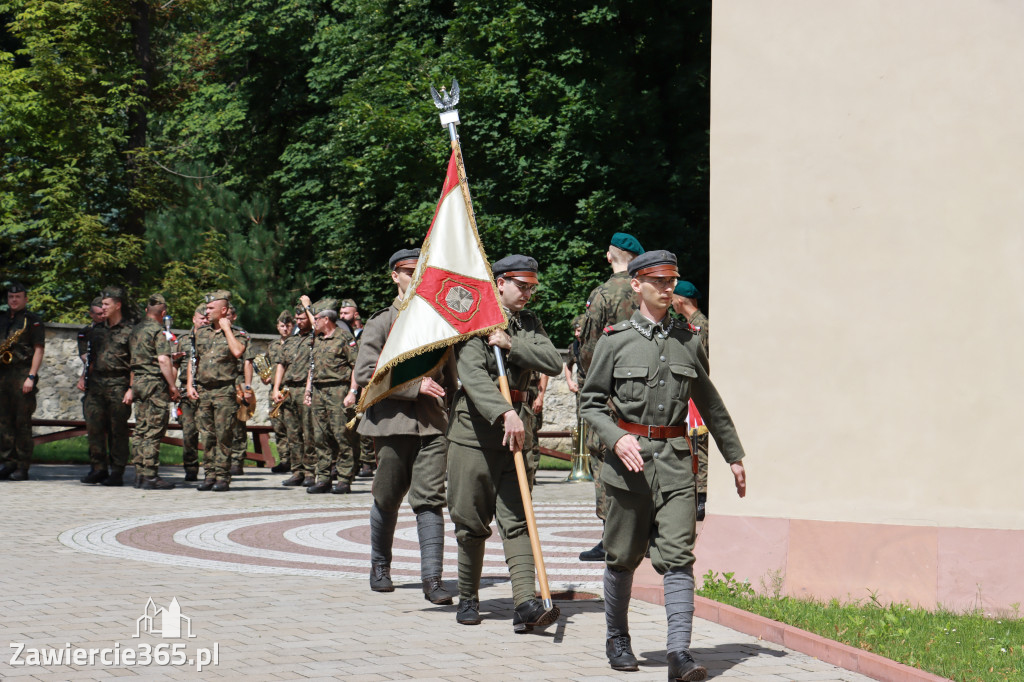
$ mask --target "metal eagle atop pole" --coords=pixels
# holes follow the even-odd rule
[[[516,450],[514,454],[514,462],[523,503],[532,553],[544,608],[550,610],[552,606],[552,599],[542,552],[522,450]],[[457,80],[453,78],[450,91],[446,91],[443,86],[440,93],[431,85],[430,91],[435,105],[440,111],[440,124],[448,130],[453,151],[457,152],[460,185],[465,193],[466,204],[469,208],[470,219],[475,226],[475,213],[472,209],[472,202],[469,196],[457,127],[460,123],[457,107],[460,97],[460,90]],[[505,399],[513,406],[504,357],[501,348],[493,345],[493,350],[498,367],[500,391]]]

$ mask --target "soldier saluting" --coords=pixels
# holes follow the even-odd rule
[[[738,495],[745,496],[744,452],[729,413],[708,376],[708,361],[697,334],[667,315],[678,274],[675,255],[667,251],[651,251],[629,263],[630,285],[640,298],[640,308],[630,319],[607,328],[597,345],[582,393],[581,412],[603,442],[613,446],[614,456],[609,455],[601,474],[608,494],[607,519],[603,538],[606,555],[604,590],[607,631],[606,652],[612,669],[638,670],[638,664],[631,647],[627,616],[634,571],[649,547],[653,568],[664,577],[669,680],[705,680],[706,669],[695,662],[689,652],[693,613],[696,489],[692,454],[685,439],[688,402],[692,397],[734,474]]]

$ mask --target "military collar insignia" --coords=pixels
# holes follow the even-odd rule
[[[674,326],[676,321],[670,316],[666,316],[662,323],[658,324],[645,320],[646,324],[640,324],[634,319],[629,320],[630,325],[647,339],[652,339],[655,331],[658,330],[662,336],[667,336]]]
[[[506,311],[509,322],[509,326],[517,330],[522,330],[523,326],[520,312],[513,313],[506,309]]]

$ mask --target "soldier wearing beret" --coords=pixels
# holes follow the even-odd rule
[[[305,313],[314,317],[314,332],[318,335],[312,351],[309,384],[305,400],[312,409],[316,463],[313,482],[306,490],[311,494],[349,494],[354,471],[353,443],[355,432],[347,428],[348,410],[355,405],[355,391],[352,387],[352,372],[355,366],[357,351],[355,338],[338,325],[337,300],[323,299]],[[338,482],[331,488],[332,468],[337,472]],[[309,309],[310,299],[304,295],[300,301]]]
[[[91,470],[81,481],[88,484],[99,483],[106,486],[122,486],[123,474],[129,458],[128,422],[134,396],[131,385],[131,368],[130,339],[132,327],[131,308],[124,288],[113,286],[105,289],[101,294],[104,324],[96,328],[92,336],[92,354],[87,387],[83,376],[79,381],[79,389],[85,391],[84,408],[91,466]],[[107,453],[108,433],[110,442],[109,457]]]
[[[538,283],[536,259],[514,254],[491,265],[500,299],[509,317],[508,331],[496,330],[486,337],[474,337],[455,345],[454,354],[461,386],[454,396],[448,429],[449,505],[459,547],[459,605],[456,622],[469,625],[481,623],[478,592],[486,540],[491,535],[490,522],[496,518],[511,579],[515,609],[513,627],[517,634],[554,624],[560,612],[557,607],[547,610],[535,596],[535,566],[512,451],[528,451],[532,445],[532,411],[526,392],[531,372],[538,371],[551,376],[561,371],[562,360],[536,314],[525,309]],[[505,352],[512,406],[500,392],[498,368],[493,346]],[[526,460],[527,467],[532,469],[532,460]]]
[[[630,286],[630,279],[627,271],[630,262],[645,251],[638,240],[631,235],[619,232],[613,235],[606,256],[613,273],[610,279],[592,291],[588,298],[579,336],[579,359],[577,370],[579,386],[584,383],[597,344],[605,328],[627,319],[632,315],[638,304],[636,295]],[[601,443],[591,431],[587,439],[587,445],[591,455],[590,461],[594,478],[596,510],[597,517],[604,522],[606,515],[606,494],[601,471],[608,449],[608,444]],[[603,561],[605,557],[603,545],[599,542],[595,547],[580,554],[580,561]]]
[[[10,282],[7,288],[8,311],[0,317],[0,374],[0,478],[18,481],[27,480],[33,451],[31,420],[36,407],[37,382],[45,345],[45,330],[40,316],[27,310],[28,292],[20,282]]]
[[[299,333],[288,338],[277,362],[271,399],[276,403],[281,403],[280,418],[285,424],[288,442],[287,446],[291,462],[292,476],[282,482],[283,486],[313,485],[315,466],[314,438],[311,406],[305,405],[304,396],[310,368],[310,352],[314,340],[312,315],[307,315],[304,305],[295,308],[295,320]]]
[[[687,281],[680,280],[674,290],[672,300],[672,308],[698,335],[705,354],[709,356],[709,321],[705,314],[699,309],[698,302],[701,293],[693,284]],[[705,433],[691,437],[698,452],[697,503],[697,521],[703,521],[706,513],[709,435]]]
[[[228,308],[231,295],[228,291],[218,290],[205,295],[208,324],[196,331],[196,367],[189,366],[187,390],[189,397],[199,401],[199,425],[204,444],[204,481],[196,488],[201,491],[213,490],[219,492],[228,491],[231,479],[231,450],[238,408],[235,393],[239,361],[246,355],[250,342],[247,333],[231,326]]]
[[[295,321],[291,311],[285,310],[280,313],[277,319],[276,327],[280,337],[268,346],[268,355],[271,365],[276,367],[282,361],[285,348],[294,331]],[[271,418],[271,424],[274,431],[278,454],[278,464],[271,468],[271,473],[286,473],[291,471],[291,460],[288,442],[287,422],[283,420],[279,412],[277,416]],[[265,378],[260,380],[265,384],[271,384],[273,377]]]
[[[191,329],[179,339],[179,348],[184,349],[175,354],[175,361],[178,366],[179,386],[179,414],[182,430],[183,452],[183,466],[185,473],[185,481],[197,481],[199,469],[199,450],[200,434],[198,420],[198,411],[199,401],[188,396],[188,376],[190,367],[194,376],[197,359],[196,337],[199,329],[207,325],[206,304],[202,303],[195,308]]]
[[[406,495],[416,516],[421,559],[421,580],[425,598],[435,604],[452,604],[452,596],[444,589],[441,579],[443,563],[445,486],[447,441],[444,435],[448,423],[444,400],[447,393],[445,386],[451,374],[439,368],[405,388],[396,391],[367,409],[358,427],[358,434],[375,439],[379,457],[378,469],[372,485],[373,505],[370,513],[371,535],[371,563],[370,586],[373,591],[390,592],[395,589],[390,576],[393,540],[400,506]],[[361,341],[354,376],[358,385],[364,387],[369,383],[392,326],[399,315],[399,306],[411,282],[419,256],[419,248],[397,251],[390,259],[391,277],[397,287],[397,295],[391,306],[374,314],[367,322]]]
[[[133,436],[136,470],[136,487],[151,490],[174,489],[176,485],[158,476],[160,444],[166,432],[169,419],[169,404],[181,397],[175,383],[175,375],[171,357],[174,349],[161,323],[166,310],[166,302],[162,294],[153,294],[147,299],[146,318],[133,328],[130,337],[131,367],[131,381],[133,388],[136,423]]]
[[[629,267],[631,286],[640,298],[640,308],[631,318],[608,329],[598,343],[582,392],[582,414],[603,442],[614,447],[602,471],[608,497],[604,544],[606,552],[604,591],[607,632],[606,651],[611,667],[618,670],[637,670],[638,663],[632,651],[627,616],[634,572],[649,548],[652,565],[663,578],[668,627],[667,646],[670,680],[704,680],[707,671],[692,659],[689,649],[692,629],[696,492],[692,453],[685,438],[688,403],[692,397],[733,472],[739,497],[745,496],[744,452],[727,408],[707,375],[708,361],[697,335],[667,314],[678,275],[675,256],[667,251],[651,251],[633,260]]]

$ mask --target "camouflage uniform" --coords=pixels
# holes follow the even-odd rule
[[[40,316],[25,309],[13,314],[9,312],[0,318],[0,344],[21,329],[25,330],[9,350],[11,357],[10,363],[0,362],[0,463],[8,474],[16,469],[26,474],[29,468],[33,451],[31,420],[36,407],[37,389],[35,385],[27,395],[21,390],[29,376],[35,345],[45,345],[45,331]]]
[[[102,326],[103,322],[96,322],[86,326],[79,330],[77,337],[77,344],[79,357],[86,356],[90,367],[92,362],[92,346],[93,340],[97,327]],[[83,410],[83,419],[85,419],[85,392],[81,398]],[[110,438],[108,432],[107,437],[107,453],[109,453],[110,445]]]
[[[345,428],[351,411],[342,404],[349,392],[352,372],[357,358],[356,339],[339,325],[329,338],[317,338],[313,350],[313,377],[312,414],[316,460],[315,481],[330,481],[332,465],[336,468],[339,483],[352,481],[355,463],[353,442],[357,439],[356,431]]]
[[[90,459],[93,471],[111,470],[115,474],[122,473],[128,462],[129,454],[128,420],[133,409],[122,401],[130,386],[130,339],[132,328],[125,317],[115,325],[110,326],[108,321],[96,327],[92,339],[92,356],[83,407],[85,414]],[[107,457],[108,432],[110,437],[110,453]]]
[[[271,418],[271,425],[275,434],[275,440],[277,447],[279,464],[291,468],[291,459],[288,444],[288,438],[287,423],[279,412],[277,417]],[[279,339],[272,342],[268,349],[269,360],[273,368],[278,364],[284,364],[283,357],[285,347],[292,337],[285,339]]]
[[[312,415],[312,408],[304,404],[304,394],[309,369],[310,353],[310,345],[313,340],[313,332],[295,335],[287,340],[278,363],[285,368],[280,391],[289,390],[289,395],[284,401],[279,414],[287,435],[287,448],[291,458],[292,474],[302,474],[311,480],[315,469],[314,438]]]
[[[134,460],[139,476],[155,477],[158,471],[161,440],[165,435],[169,421],[170,392],[165,378],[161,372],[159,356],[170,356],[174,350],[161,325],[149,317],[134,327],[130,337],[131,365],[133,376],[133,390],[136,425],[134,431]]]
[[[612,274],[610,279],[592,291],[588,299],[587,308],[581,327],[579,342],[578,383],[582,390],[596,347],[606,327],[630,318],[637,306],[637,297],[630,285],[631,278],[627,271]],[[593,429],[587,429],[587,446],[591,454],[591,464],[595,487],[596,515],[602,520],[606,519],[607,496],[601,473],[606,454],[611,450],[608,444],[601,443]]]
[[[183,452],[182,459],[185,473],[198,473],[199,467],[199,448],[200,436],[198,422],[198,408],[199,402],[188,397],[187,392],[187,378],[188,364],[194,361],[196,330],[190,330],[179,339],[179,348],[183,348],[186,352],[182,365],[179,369],[179,387],[181,395],[178,405],[182,432]]]
[[[248,447],[248,436],[246,428],[246,421],[237,418],[237,408],[234,422],[231,445],[231,466],[243,467]],[[255,355],[255,351],[250,343],[243,356],[238,359],[237,366],[236,386],[244,385],[244,370],[246,361],[251,362]],[[236,335],[247,334],[242,328],[233,325],[233,329]],[[239,406],[236,398],[236,408]]]
[[[230,482],[231,448],[237,422],[236,414],[238,407],[235,396],[235,388],[240,360],[233,355],[224,332],[211,326],[203,326],[196,334],[197,368],[198,379],[193,379],[200,396],[198,414],[199,427],[204,446],[204,470],[207,479]],[[250,340],[246,332],[239,327],[232,327],[235,338],[249,351]]]

